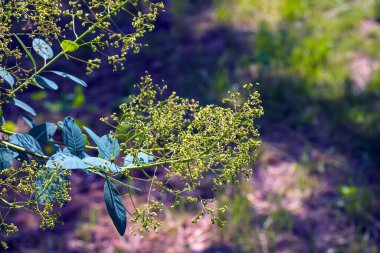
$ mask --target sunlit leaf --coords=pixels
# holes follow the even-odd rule
[[[0,68],[0,78],[4,79],[13,89],[14,82],[15,83],[14,79],[11,74],[6,71],[1,67]]]
[[[64,52],[71,52],[76,51],[79,47],[79,46],[76,42],[69,40],[65,40],[61,42],[61,46]]]
[[[32,43],[32,46],[36,53],[40,55],[43,59],[47,60],[53,58],[54,54],[52,49],[49,44],[44,41],[44,40],[37,38],[35,38]]]

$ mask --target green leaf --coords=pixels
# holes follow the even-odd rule
[[[113,223],[121,236],[123,236],[125,233],[127,221],[126,213],[126,209],[123,203],[123,201],[116,187],[107,179],[104,186],[104,198],[107,209],[110,216],[113,222]]]
[[[71,117],[66,117],[63,123],[62,128],[62,133],[63,141],[70,152],[72,154],[76,156],[80,155],[83,151],[86,143],[84,138],[80,129],[76,124],[73,118]]]
[[[98,151],[101,158],[109,160],[113,157],[117,157],[120,153],[120,146],[116,138],[114,138],[109,135],[105,135],[101,137],[97,135],[90,129],[86,127],[83,127],[90,137],[95,143],[98,147]]]
[[[86,164],[81,160],[81,159],[71,154],[65,154],[61,152],[59,152],[55,154],[47,161],[46,166],[52,169],[58,168],[69,169],[86,169],[90,166]]]
[[[90,129],[86,127],[83,127],[83,129],[87,132],[90,137],[95,143],[96,144],[98,144],[100,141],[100,137],[96,134]]]
[[[11,150],[4,146],[0,146],[0,171],[4,170],[4,169],[12,167],[13,155],[16,152],[11,151]]]
[[[9,138],[9,142],[13,144],[24,148],[35,153],[39,154],[44,155],[40,146],[36,139],[34,139],[31,135],[22,133],[18,133],[18,134],[11,135]]]
[[[143,152],[138,152],[137,156],[138,162],[137,164],[143,164],[152,163],[154,160],[154,156],[150,154]],[[136,166],[133,162],[135,161],[134,156],[133,156],[130,154],[129,154],[125,156],[124,161],[124,166],[127,167],[131,167]]]
[[[32,55],[25,45],[19,37],[15,34],[13,34],[16,38],[26,53],[27,55],[31,60],[33,64],[35,69],[37,68],[36,62],[35,61]]]
[[[124,159],[124,166],[127,167],[132,167],[137,166],[132,162],[134,161],[134,157],[130,154],[128,154]]]
[[[76,51],[79,47],[79,46],[76,42],[69,40],[65,40],[61,42],[61,46],[64,52],[71,52]]]
[[[40,55],[43,59],[47,60],[53,58],[54,54],[52,49],[49,44],[44,41],[44,40],[37,38],[35,38],[32,43],[32,46],[36,53]]]
[[[72,75],[59,71],[48,71],[53,73],[55,74],[71,80],[76,83],[81,85],[85,87],[87,87],[87,83],[82,80]]]
[[[35,138],[38,142],[42,143],[46,143],[51,140],[52,140],[52,138],[57,129],[57,125],[56,125],[53,123],[47,123],[49,122],[36,126],[34,126],[29,132],[29,134]]]
[[[117,139],[108,134],[106,135],[105,135],[100,138],[100,142],[98,145],[98,149],[100,157],[109,160],[113,157],[116,158],[120,153],[120,146]]]
[[[0,127],[2,127],[5,123],[5,119],[3,115],[3,111],[1,107],[0,108]]]
[[[25,103],[15,98],[12,99],[13,104],[24,110],[29,113],[33,115],[34,116],[36,116],[36,113],[34,109]]]
[[[15,83],[14,79],[10,73],[5,70],[1,67],[0,68],[0,77],[6,81],[11,87],[12,89],[14,84]]]
[[[54,82],[44,77],[40,76],[36,76],[34,79],[35,82],[41,86],[48,89],[56,90],[58,89],[58,85]]]
[[[120,172],[120,167],[119,167],[113,163],[110,162],[110,161],[97,157],[85,157],[82,161],[91,166],[93,166],[99,169],[104,170],[108,170],[112,172],[112,173],[116,173]]]
[[[32,118],[26,115],[23,115],[22,118],[30,128],[34,128],[32,127],[36,126],[36,124]]]
[[[138,160],[139,158],[140,163],[145,164],[150,163],[154,161],[154,157],[150,154],[148,154],[144,152],[140,152],[137,154]]]

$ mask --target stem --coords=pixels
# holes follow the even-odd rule
[[[4,201],[3,202],[11,207],[16,208],[24,208],[24,206],[17,205],[13,203],[8,202],[8,201],[1,197],[0,196],[0,200]]]
[[[136,190],[141,191],[141,189],[134,187],[123,182],[112,177],[106,175],[106,174],[98,172],[98,171],[91,169],[87,169],[88,171],[100,176],[107,179],[107,178],[111,181],[115,182],[129,188],[132,188]]]
[[[0,144],[4,145],[13,150],[18,151],[29,154],[36,157],[47,160],[49,159],[49,157],[44,155],[39,154],[29,150],[22,147],[8,142],[1,139]]]
[[[153,148],[149,149],[141,149],[140,151],[144,152],[153,151],[161,151],[166,149],[164,148]],[[18,133],[4,129],[0,127],[0,132],[4,133],[8,135],[14,135]],[[86,145],[85,148],[91,150],[98,150],[98,147],[94,146]],[[63,142],[57,141],[47,141],[52,144],[65,145]],[[126,151],[128,151],[127,149]]]
[[[142,170],[144,169],[153,167],[158,166],[167,165],[169,164],[180,163],[188,162],[194,159],[192,158],[183,158],[185,159],[169,160],[161,162],[151,163],[143,165],[127,167],[121,167],[121,171],[138,170]]]
[[[13,131],[6,130],[0,127],[0,132],[10,135],[14,135],[18,133],[15,132],[11,132]],[[64,143],[63,142],[55,141],[47,141],[52,144],[64,145]],[[98,148],[94,146],[87,146],[89,145],[85,146],[86,149],[95,150],[99,149]]]

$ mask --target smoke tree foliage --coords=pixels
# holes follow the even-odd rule
[[[9,219],[14,209],[23,209],[41,216],[41,228],[53,228],[59,220],[58,209],[70,200],[70,174],[75,173],[93,174],[104,179],[104,199],[107,210],[118,232],[124,236],[128,222],[131,232],[155,230],[160,224],[159,213],[167,202],[173,208],[187,202],[200,206],[199,213],[194,218],[194,222],[206,215],[214,222],[224,225],[221,215],[226,207],[216,208],[212,198],[202,198],[199,190],[206,176],[212,175],[213,181],[207,183],[214,190],[229,184],[237,183],[239,179],[250,175],[255,150],[260,146],[259,134],[254,121],[263,114],[258,93],[251,84],[244,85],[239,92],[229,93],[222,107],[212,105],[202,106],[196,101],[178,97],[174,92],[162,100],[166,87],[154,84],[149,75],[142,77],[140,83],[135,85],[139,92],[131,96],[127,103],[120,105],[120,111],[102,120],[114,130],[104,134],[96,133],[87,127],[80,128],[72,117],[68,116],[57,123],[45,122],[37,125],[32,118],[38,114],[31,106],[19,99],[19,95],[33,85],[41,89],[58,90],[60,80],[64,79],[78,85],[91,88],[91,84],[85,83],[86,76],[77,77],[55,67],[55,62],[61,58],[84,63],[87,74],[101,67],[101,60],[105,59],[116,70],[123,70],[127,53],[138,53],[142,46],[140,39],[147,32],[152,31],[156,20],[163,7],[161,2],[130,0],[74,0],[70,1],[52,0],[1,0],[0,5],[0,129],[1,133],[0,146],[0,231],[3,238],[19,229]],[[20,133],[12,132],[3,128],[7,112],[1,110],[7,103],[7,108],[18,107],[25,111],[23,118],[30,127],[28,132]],[[86,46],[93,51],[93,56],[103,55],[99,58],[80,59],[74,54]],[[146,190],[146,204],[135,206],[132,193]],[[124,33],[113,19],[118,15],[123,15],[123,26],[128,21],[131,26]],[[133,204],[133,210],[126,210],[122,196],[128,196]],[[44,151],[48,145],[54,152],[48,154]],[[64,142],[56,141],[58,134]],[[138,189],[135,182],[145,186]]]

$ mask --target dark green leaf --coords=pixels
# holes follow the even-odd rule
[[[18,134],[11,135],[9,138],[9,142],[13,144],[24,148],[35,153],[39,154],[44,155],[39,144],[36,139],[34,139],[31,135],[22,133],[18,133]]]
[[[123,236],[125,233],[127,221],[126,213],[126,209],[123,203],[123,201],[116,187],[107,179],[104,186],[104,197],[107,209],[110,216],[113,222],[113,223],[121,236]]]
[[[52,136],[53,136],[57,129],[57,126],[53,123],[43,123],[43,124],[36,126],[33,127],[29,132],[30,135],[34,137],[37,141],[41,143],[45,143],[51,140],[52,140]]]
[[[4,125],[5,123],[5,119],[3,115],[3,111],[1,107],[0,108],[0,127]]]
[[[57,75],[61,76],[65,78],[67,78],[85,87],[87,87],[87,84],[82,80],[72,75],[59,71],[48,71],[51,72]]]
[[[73,118],[71,117],[66,117],[63,123],[62,128],[62,133],[63,141],[70,152],[72,154],[76,156],[80,155],[83,151],[86,143],[84,138],[80,129],[76,124]]]
[[[23,115],[22,118],[27,124],[30,128],[34,128],[32,127],[36,126],[36,124],[32,118],[26,115]]]
[[[36,113],[34,109],[25,103],[15,98],[11,99],[13,100],[13,104],[26,111],[34,116],[36,116]]]
[[[58,85],[54,82],[44,77],[40,76],[36,76],[34,79],[35,82],[41,86],[48,89],[56,90],[58,89]]]
[[[16,152],[12,152],[10,149],[6,148],[8,147],[0,146],[0,171],[4,170],[4,169],[12,167],[13,155]]]

